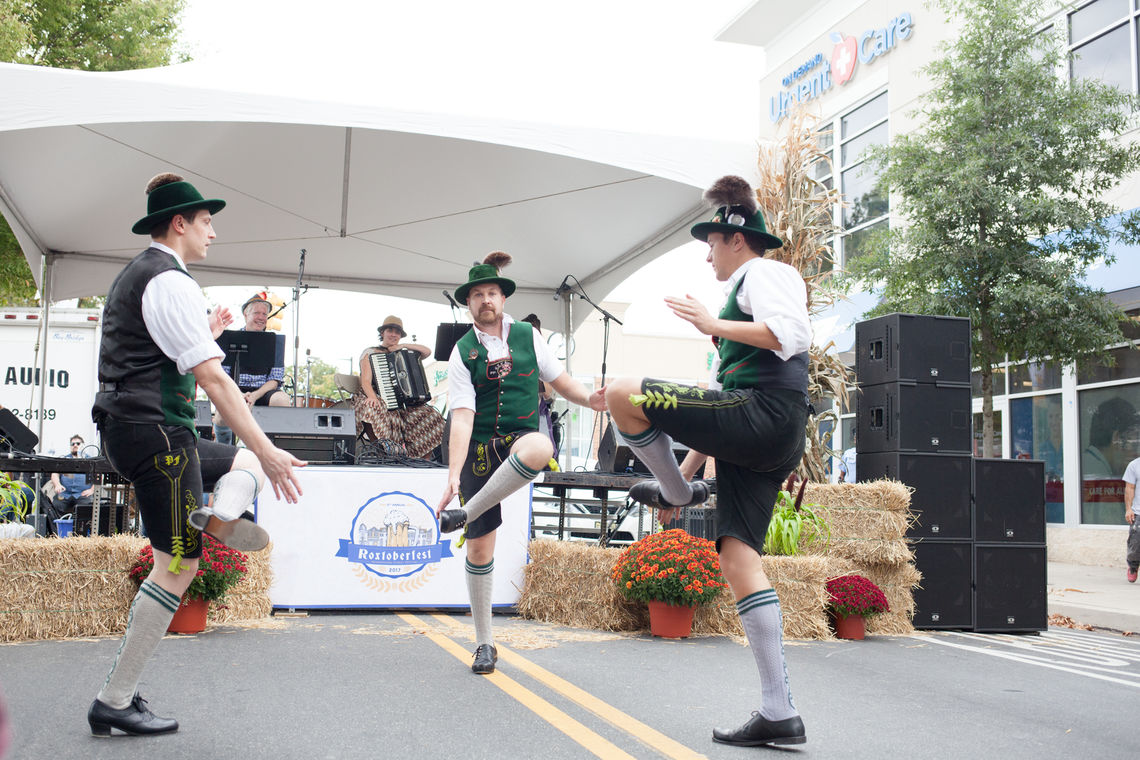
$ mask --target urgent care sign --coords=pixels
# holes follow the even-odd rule
[[[910,12],[904,12],[893,18],[882,27],[866,29],[857,36],[847,35],[837,31],[828,35],[833,45],[830,51],[820,52],[805,61],[785,76],[781,82],[783,89],[769,97],[768,115],[772,123],[777,123],[783,119],[794,104],[808,102],[823,95],[837,85],[842,86],[852,79],[860,66],[870,65],[896,48],[898,44],[912,37],[914,24]]]

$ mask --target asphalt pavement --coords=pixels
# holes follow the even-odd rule
[[[849,642],[787,641],[786,649],[792,692],[807,726],[808,744],[789,749],[745,749],[714,744],[711,728],[741,724],[758,705],[759,685],[751,653],[742,642],[723,636],[676,641],[557,627],[496,614],[499,668],[492,677],[471,674],[472,627],[468,615],[421,613],[330,614],[276,618],[251,626],[220,626],[194,636],[167,636],[145,672],[141,691],[157,714],[179,718],[180,732],[161,737],[91,737],[84,717],[119,644],[114,638],[19,643],[0,646],[0,684],[6,695],[15,740],[7,757],[60,760],[169,757],[218,758],[543,758],[738,758],[758,756],[881,760],[885,758],[1135,758],[1140,748],[1131,716],[1140,694],[1140,638],[1109,632],[1053,628],[1040,635],[1005,635],[941,632]]]

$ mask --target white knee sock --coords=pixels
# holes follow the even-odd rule
[[[648,467],[658,481],[662,497],[670,504],[685,504],[692,496],[692,487],[684,477],[680,470],[673,451],[673,440],[656,426],[651,426],[641,434],[631,435],[621,431],[621,435],[634,450],[639,459]]]
[[[476,645],[493,644],[492,627],[492,606],[493,572],[494,563],[493,559],[485,565],[474,565],[467,559],[465,566],[467,583],[476,639]]]
[[[237,519],[252,506],[260,489],[260,484],[255,474],[247,469],[238,469],[228,472],[219,478],[214,489],[214,497],[211,506],[215,515],[226,521]]]
[[[180,598],[148,579],[142,583],[129,612],[127,628],[110,672],[98,696],[99,700],[110,707],[120,709],[127,707],[137,690],[142,670],[163,637],[180,603]]]
[[[469,522],[473,521],[494,505],[499,503],[505,498],[534,480],[540,473],[526,466],[514,453],[502,464],[491,476],[479,491],[462,506],[467,513]]]
[[[760,712],[764,718],[774,721],[784,720],[798,714],[791,695],[782,640],[782,615],[778,598],[774,589],[769,588],[749,595],[737,602],[737,608],[760,674],[762,692]]]

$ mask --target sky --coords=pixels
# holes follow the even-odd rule
[[[376,68],[362,71],[348,67],[342,80],[314,84],[331,98],[350,97],[361,88],[382,89],[409,106],[431,107],[429,86],[435,77],[505,77],[517,88],[546,91],[555,86],[581,87],[634,60],[652,75],[630,83],[628,100],[595,104],[607,115],[621,111],[622,124],[636,124],[639,100],[656,97],[687,98],[710,73],[700,66],[710,47],[738,67],[747,96],[741,99],[738,122],[756,118],[760,98],[752,94],[764,56],[757,48],[714,42],[714,38],[751,0],[609,0],[579,0],[571,6],[525,0],[439,0],[430,4],[369,0],[327,0],[321,4],[284,0],[270,4],[252,0],[188,0],[183,19],[181,48],[197,62],[214,62],[226,67],[286,65],[303,79],[305,59],[322,59],[350,45],[376,50]],[[409,333],[430,346],[438,323],[454,319],[441,295],[438,303],[313,288],[301,295],[299,307],[300,357],[308,351],[342,371],[354,368],[362,348],[375,344],[376,328],[389,313],[401,316]],[[700,337],[694,327],[672,315],[663,304],[663,296],[689,293],[715,310],[723,300],[723,286],[713,278],[705,244],[695,241],[660,257],[610,293],[589,293],[591,299],[629,302],[625,333]],[[512,99],[508,102],[448,103],[467,112],[569,121],[587,115],[558,112],[558,98]],[[398,38],[403,49],[419,44],[449,51],[447,60],[418,61],[414,72],[384,58],[387,41]],[[241,302],[266,285],[252,281],[248,286],[207,288],[208,300],[237,312]],[[281,314],[291,363],[296,305]],[[696,103],[688,115],[694,128],[707,129],[708,112]],[[571,81],[552,82],[541,79],[551,71],[572,71]],[[572,56],[573,67],[538,65],[545,60]],[[546,112],[502,113],[518,104]],[[290,302],[291,288],[274,288],[273,292]],[[670,131],[685,132],[686,124],[669,124]],[[224,218],[218,226],[219,239],[225,237]],[[343,314],[367,315],[345,321]],[[725,125],[726,136],[733,127],[731,117]]]

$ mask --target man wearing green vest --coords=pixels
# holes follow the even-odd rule
[[[210,313],[200,288],[185,266],[205,259],[214,234],[211,218],[226,205],[219,199],[204,199],[192,184],[169,172],[154,177],[146,186],[148,213],[133,226],[133,233],[151,236],[151,245],[123,268],[108,291],[98,363],[99,388],[92,412],[110,465],[131,483],[153,549],[154,565],[131,604],[126,631],[107,678],[87,714],[92,734],[109,737],[113,728],[129,734],[155,734],[177,731],[178,721],[153,714],[137,691],[142,669],[155,651],[196,572],[202,551],[203,530],[231,547],[244,551],[263,549],[269,541],[265,530],[246,517],[265,479],[289,502],[295,502],[300,489],[292,469],[304,463],[274,446],[256,424],[238,388],[220,366],[223,353],[215,341],[230,318],[227,309]],[[196,438],[194,399],[199,385],[249,448],[242,449]],[[210,506],[199,503],[204,489],[214,487]]]
[[[515,291],[515,282],[501,276],[499,270],[511,262],[510,255],[496,251],[469,271],[469,280],[457,288],[454,295],[468,306],[474,325],[456,344],[449,358],[449,406],[451,410],[448,483],[437,508],[441,534],[465,527],[466,577],[476,637],[473,672],[484,675],[494,671],[497,654],[491,631],[493,565],[496,531],[502,521],[500,501],[534,480],[553,455],[551,439],[538,431],[539,380],[550,383],[565,399],[601,412],[606,408],[603,388],[592,393],[565,372],[536,330],[504,313],[505,300]],[[461,508],[444,509],[458,495]]]
[[[764,256],[765,250],[782,247],[782,240],[768,233],[752,187],[740,177],[721,178],[704,195],[717,210],[712,220],[693,226],[692,236],[709,244],[708,259],[718,280],[726,283],[727,301],[716,318],[691,296],[665,298],[674,313],[714,339],[719,355],[708,390],[645,378],[621,378],[606,387],[607,402],[620,434],[657,478],[635,484],[629,495],[636,501],[657,508],[662,523],[674,519],[681,508],[706,501],[710,490],[703,481],[689,482],[710,455],[715,459],[717,483],[717,546],[723,574],[732,588],[741,620],[761,676],[761,708],[739,729],[714,729],[714,741],[736,745],[797,744],[807,741],[803,723],[791,698],[782,643],[782,620],[778,599],[762,568],[761,551],[779,488],[800,461],[804,448],[807,413],[808,351],[811,339],[805,282],[795,268]],[[672,451],[673,438],[691,448],[679,467]]]

